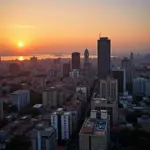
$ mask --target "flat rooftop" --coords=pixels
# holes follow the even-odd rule
[[[26,93],[30,91],[28,90],[18,90],[16,91],[15,91],[11,94],[17,94]]]
[[[106,130],[107,130],[107,120],[99,119],[93,119],[90,118],[86,119],[80,131],[80,134],[87,134],[100,135],[104,135]]]

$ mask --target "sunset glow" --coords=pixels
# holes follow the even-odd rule
[[[18,44],[18,48],[19,46],[20,48],[24,46],[25,45],[21,42],[19,42]]]
[[[128,0],[107,0],[103,1],[97,0],[78,0],[74,1],[66,0],[56,0],[52,1],[46,0],[15,0],[11,1],[7,0],[1,0],[0,9],[0,24],[0,53],[1,55],[5,54],[4,50],[8,50],[7,54],[12,52],[17,55],[18,51],[16,51],[15,43],[21,39],[23,43],[18,42],[18,47],[24,52],[28,54],[37,53],[51,53],[55,52],[59,53],[63,52],[68,53],[75,50],[80,52],[87,48],[94,53],[96,53],[96,41],[98,38],[100,31],[102,36],[108,36],[112,41],[112,53],[120,52],[144,50],[149,49],[150,45],[150,29],[149,31],[150,23],[150,10],[149,8],[150,4],[150,0],[138,0],[134,1]],[[22,47],[25,47],[25,50],[22,50]]]
[[[24,59],[24,57],[23,56],[19,56],[18,60],[21,61],[25,60]]]

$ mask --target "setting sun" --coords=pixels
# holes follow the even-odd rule
[[[18,60],[19,59],[21,61],[25,60],[24,59],[24,57],[23,56],[19,56]]]
[[[22,42],[19,42],[18,45],[20,48],[24,46]]]

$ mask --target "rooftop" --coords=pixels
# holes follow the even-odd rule
[[[28,90],[19,90],[12,93],[13,94],[17,94],[24,93],[28,92]]]
[[[32,107],[35,108],[41,108],[42,106],[42,104],[36,104]]]
[[[86,119],[80,131],[80,134],[87,134],[100,135],[104,135],[107,128],[107,120],[99,119],[93,119],[89,118],[87,119]]]

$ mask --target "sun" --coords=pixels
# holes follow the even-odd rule
[[[24,57],[23,56],[19,56],[18,60],[21,61],[25,60],[24,59]]]
[[[22,42],[19,42],[18,45],[18,47],[22,48],[24,45]]]

